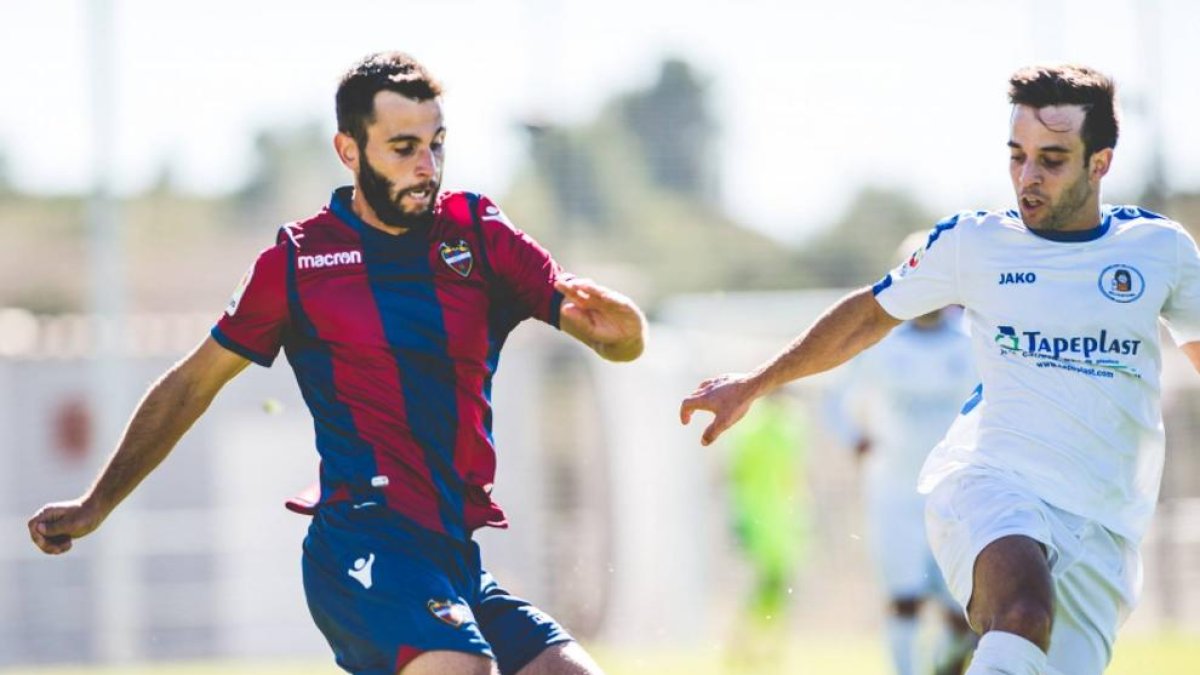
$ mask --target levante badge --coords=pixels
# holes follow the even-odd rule
[[[441,243],[439,251],[442,260],[453,270],[464,278],[470,274],[473,264],[473,256],[469,246],[466,241],[461,239],[452,243],[446,242]]]
[[[442,600],[430,599],[427,604],[429,611],[437,618],[447,624],[456,628],[475,621],[472,611],[467,605],[450,599]]]

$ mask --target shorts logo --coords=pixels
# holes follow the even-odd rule
[[[1122,264],[1115,264],[1104,268],[1099,277],[1098,284],[1100,291],[1111,300],[1120,303],[1127,303],[1135,301],[1141,297],[1145,289],[1144,278],[1136,268]]]
[[[470,274],[473,266],[473,255],[466,241],[461,239],[452,243],[442,242],[439,249],[439,253],[443,261],[454,271],[465,278]]]
[[[357,581],[366,589],[370,589],[373,584],[372,575],[372,569],[375,558],[374,553],[369,553],[368,558],[359,558],[354,561],[352,568],[347,571],[348,575]]]
[[[428,609],[436,618],[449,625],[456,628],[475,621],[472,611],[467,605],[449,600],[438,600],[430,599],[427,604]]]

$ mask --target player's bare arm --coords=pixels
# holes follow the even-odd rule
[[[136,409],[116,449],[94,483],[84,495],[74,500],[48,504],[40,509],[28,522],[30,535],[35,545],[47,554],[60,554],[71,550],[73,539],[85,536],[96,529],[103,521],[169,453],[183,435],[207,408],[219,390],[250,363],[207,337],[195,350],[169,370],[152,385]]]
[[[682,403],[680,417],[682,424],[688,424],[694,412],[701,410],[712,412],[715,418],[702,434],[701,445],[708,445],[744,416],[756,399],[791,381],[826,371],[840,365],[878,341],[900,322],[885,311],[875,299],[871,287],[865,287],[846,296],[815,321],[813,325],[778,354],[750,373],[727,374],[705,380]]]
[[[599,355],[607,360],[621,362],[634,360],[640,356],[644,348],[646,325],[645,317],[633,301],[622,295],[588,280],[571,278],[556,281],[555,288],[565,296],[561,309],[560,322],[562,330],[591,348]]]
[[[1200,342],[1188,342],[1179,347],[1196,370],[1200,373]]]

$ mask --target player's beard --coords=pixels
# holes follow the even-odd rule
[[[369,162],[364,154],[360,154],[360,164],[357,181],[363,197],[378,219],[388,226],[419,233],[427,231],[432,226],[434,218],[434,204],[441,184],[433,180],[397,191],[395,185],[375,169]],[[401,204],[403,199],[409,192],[426,189],[429,193],[428,207],[418,212],[406,212]]]
[[[1051,230],[1061,230],[1070,223],[1082,208],[1086,206],[1092,194],[1087,175],[1085,171],[1075,183],[1071,184],[1062,194],[1057,202],[1052,204],[1042,223],[1040,223],[1037,229]]]

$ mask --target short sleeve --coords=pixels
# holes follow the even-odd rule
[[[263,251],[241,279],[224,312],[211,332],[212,337],[224,347],[258,364],[269,367],[278,354],[288,316],[286,281],[288,248],[284,245],[278,245]]]
[[[1200,340],[1200,257],[1195,240],[1180,227],[1177,238],[1177,271],[1175,283],[1171,290],[1163,307],[1161,314],[1175,342],[1180,345]]]
[[[938,222],[930,233],[924,245],[915,251],[902,263],[872,287],[876,299],[887,313],[898,319],[908,320],[952,304],[961,304],[958,282],[959,276],[958,263],[961,232],[959,221],[964,214],[959,214]]]
[[[554,287],[556,279],[567,276],[548,251],[531,237],[514,226],[500,209],[488,197],[480,197],[478,208],[487,254],[491,268],[498,279],[510,291],[508,301],[514,305],[513,309],[522,318],[532,317],[554,326],[559,327],[559,313],[563,297]]]

